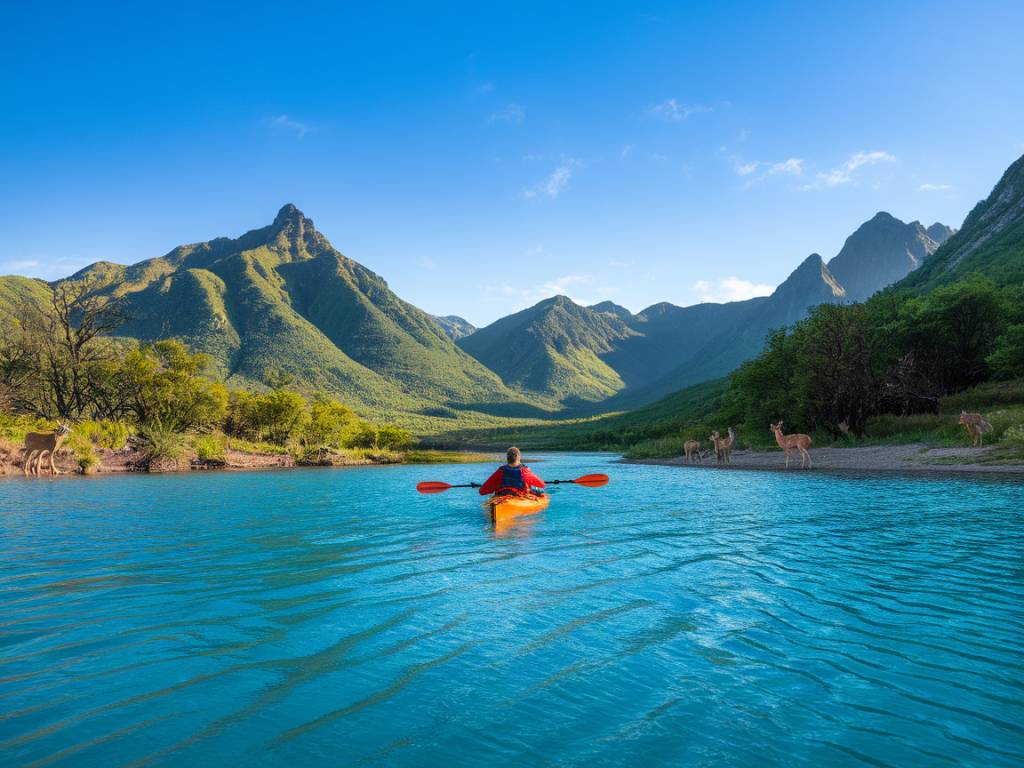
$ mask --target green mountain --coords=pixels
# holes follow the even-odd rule
[[[524,399],[478,362],[458,348],[430,316],[396,296],[379,276],[339,252],[296,207],[285,205],[272,224],[234,239],[224,238],[176,248],[166,255],[130,266],[99,262],[67,279],[92,279],[103,293],[124,298],[129,318],[118,334],[143,340],[174,337],[213,357],[227,381],[241,385],[264,382],[271,373],[290,374],[301,386],[333,392],[364,412],[387,416],[395,412],[437,414],[439,409],[476,410],[498,413],[525,407]],[[44,283],[6,277],[0,284],[0,304],[11,293],[36,295],[50,290]]]
[[[965,220],[962,228],[948,239],[938,251],[920,268],[902,281],[898,286],[920,292],[953,282],[975,272],[987,275],[1000,283],[1024,283],[1024,155],[1010,165],[987,198],[976,205]]]
[[[635,334],[628,324],[613,313],[603,313],[576,304],[564,296],[555,296],[525,310],[504,318],[458,341],[460,347],[500,376],[505,383],[536,395],[553,397],[567,405],[604,400],[622,388],[625,384],[618,372],[601,359],[601,355],[609,353],[624,339]]]
[[[805,317],[811,308],[822,303],[861,300],[901,278],[927,259],[940,246],[919,222],[907,224],[882,211],[848,237],[841,252],[827,264],[818,254],[811,254],[770,296],[723,304],[707,303],[686,307],[661,302],[636,314],[608,300],[585,308],[564,297],[545,300],[531,308],[502,319],[459,340],[458,345],[496,373],[509,385],[555,399],[576,414],[629,409],[650,403],[688,385],[719,378],[759,353],[770,330],[790,325]],[[951,230],[938,223],[929,230],[944,240]]]
[[[464,319],[455,315],[450,315],[446,316],[430,316],[435,323],[451,340],[455,341],[471,334],[477,330],[474,326]]]

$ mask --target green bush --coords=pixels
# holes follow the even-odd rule
[[[221,434],[209,434],[195,437],[192,442],[193,448],[198,459],[205,462],[224,462],[226,455],[226,438]]]
[[[140,431],[140,437],[142,452],[147,461],[168,460],[178,460],[184,454],[185,442],[184,436],[170,428],[160,424],[152,424],[147,426]]]
[[[90,442],[94,446],[118,451],[124,447],[131,433],[129,426],[125,422],[119,421],[102,420],[100,421],[84,421],[75,423],[72,427],[72,435],[76,435]]]
[[[1002,437],[1002,442],[1017,448],[1024,448],[1024,424],[1018,424],[1007,428]]]

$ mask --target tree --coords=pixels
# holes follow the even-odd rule
[[[1002,299],[991,280],[980,276],[972,276],[966,280],[936,289],[927,296],[908,303],[903,318],[903,341],[929,369],[934,382],[944,392],[957,391],[979,383],[989,376],[989,368],[986,359],[994,350],[995,342],[1006,326],[1006,313]]]
[[[986,359],[987,365],[991,368],[994,378],[1007,379],[1024,377],[1024,324],[1015,324],[1008,327],[1005,333],[996,340],[993,351]]]
[[[862,435],[867,419],[877,411],[879,383],[874,371],[873,349],[866,332],[864,305],[840,306],[825,304],[816,308],[806,322],[799,326],[796,334],[801,351],[801,360],[811,424],[825,428],[836,438],[847,431]]]
[[[210,363],[209,357],[201,354],[192,354],[180,341],[166,340],[132,350],[125,358],[119,378],[119,384],[124,390],[131,413],[139,425],[156,426],[177,432],[207,429],[221,423],[226,414],[228,398],[226,390],[221,383],[212,381],[203,376]]]
[[[102,379],[96,378],[101,369],[100,364],[114,359],[116,350],[108,336],[126,320],[123,300],[99,292],[102,286],[96,278],[87,278],[62,281],[53,288],[48,307],[34,309],[14,346],[8,345],[2,363],[6,376],[23,376],[22,405],[38,415],[71,420],[95,414]]]
[[[308,447],[316,448],[325,447],[339,448],[345,446],[353,437],[358,427],[358,419],[353,411],[342,403],[318,394],[309,407],[309,418],[303,431],[303,443]]]

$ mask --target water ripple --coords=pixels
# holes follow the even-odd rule
[[[547,513],[495,531],[472,494],[425,498],[412,492],[421,468],[115,478],[85,483],[0,480],[0,765],[396,765],[510,763],[578,764],[1007,765],[1024,765],[1024,487],[1003,480],[871,478],[805,473],[702,472],[611,464],[605,456],[552,456],[543,465],[546,475],[581,474],[603,463],[614,479],[606,489],[558,488]],[[473,477],[485,469],[432,467],[438,476]]]

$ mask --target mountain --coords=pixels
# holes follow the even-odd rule
[[[604,400],[624,386],[622,377],[599,357],[612,351],[617,343],[635,333],[624,321],[613,313],[605,313],[577,305],[565,296],[555,296],[527,309],[504,318],[458,341],[460,347],[500,376],[505,383],[531,393],[557,398],[562,404]]]
[[[610,301],[604,301],[597,304],[591,305],[590,308],[596,312],[613,315],[621,319],[628,320],[633,319],[633,314],[627,309]]]
[[[455,341],[471,334],[477,330],[474,326],[464,319],[455,315],[447,316],[431,316],[436,325],[447,335],[449,339]]]
[[[593,413],[597,402],[604,411],[638,407],[683,387],[723,376],[760,352],[769,331],[793,325],[819,304],[861,301],[915,269],[940,247],[920,222],[905,223],[882,211],[859,227],[846,241],[840,253],[827,263],[817,254],[809,255],[770,296],[723,304],[709,303],[680,307],[664,301],[635,314],[608,300],[585,308],[564,297],[546,300],[533,307],[498,321],[458,341],[458,345],[500,376],[509,385],[558,399],[562,405]],[[944,241],[952,230],[939,223],[928,229]]]
[[[879,212],[847,238],[842,249],[827,265],[830,272],[843,287],[848,301],[863,301],[879,290],[903,278],[923,264],[954,231],[938,222],[926,230],[919,222],[905,223],[885,212]]]
[[[339,252],[294,205],[284,205],[270,225],[239,236],[179,247],[164,256],[128,266],[99,261],[68,279],[91,279],[99,292],[124,298],[130,320],[117,331],[121,335],[147,341],[175,336],[197,351],[210,354],[229,384],[264,383],[271,372],[289,373],[302,387],[332,391],[363,412],[387,416],[396,412],[433,414],[445,408],[497,411],[524,406],[524,399],[501,382],[500,378],[457,347],[428,314],[401,300],[379,276]],[[0,285],[0,298],[14,290],[37,291],[37,287],[19,284],[24,278],[6,278]]]
[[[1024,155],[1009,166],[988,197],[974,207],[965,220],[961,229],[950,237],[926,263],[899,283],[899,287],[921,292],[956,281],[974,272],[986,275],[1001,283],[1013,283],[1024,282]]]

